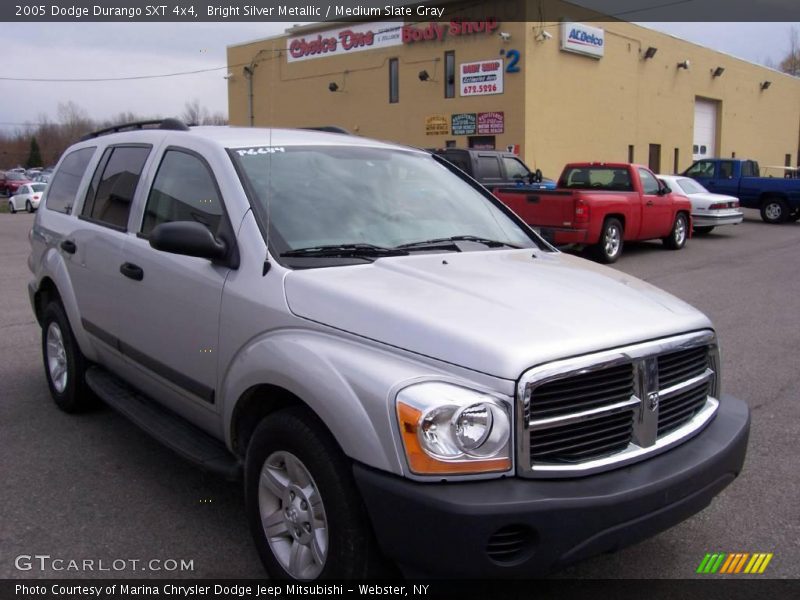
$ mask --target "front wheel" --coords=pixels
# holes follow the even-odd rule
[[[699,235],[705,235],[710,233],[714,228],[714,226],[694,226],[693,229],[694,234]]]
[[[601,263],[610,264],[615,262],[621,254],[623,246],[623,230],[621,222],[615,218],[608,218],[604,223],[600,238],[600,242],[594,248],[596,257]]]
[[[763,221],[770,224],[778,224],[787,220],[788,214],[788,208],[786,202],[780,198],[771,198],[764,201],[761,206],[760,212]]]
[[[301,580],[365,578],[374,567],[377,551],[365,508],[352,476],[352,467],[330,434],[309,411],[298,408],[289,408],[269,416],[256,428],[248,447],[245,465],[245,491],[247,516],[257,549],[268,574],[273,578]]]
[[[680,212],[676,217],[670,235],[663,239],[664,245],[669,249],[674,250],[678,250],[684,247],[687,239],[688,225],[688,221],[686,215]]]
[[[81,412],[95,405],[95,397],[86,384],[84,378],[87,362],[76,341],[63,308],[59,302],[55,301],[47,305],[43,313],[42,322],[42,351],[46,378],[52,396],[57,406],[62,410],[69,413]]]
[[[15,214],[16,212],[16,210],[13,202],[9,201],[8,205],[9,209],[9,211],[11,214]]]

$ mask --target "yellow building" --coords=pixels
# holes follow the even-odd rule
[[[316,24],[288,29],[284,35],[228,47],[230,124],[235,125],[303,127],[328,125],[341,127],[357,134],[427,148],[451,146],[517,150],[528,165],[554,178],[569,161],[627,161],[648,164],[658,173],[680,172],[699,156],[754,158],[764,165],[797,165],[800,127],[800,79],[625,21],[598,18],[564,2],[556,18],[548,21],[503,21],[503,2],[490,4],[479,14],[492,15],[465,21],[421,22],[414,17]]]

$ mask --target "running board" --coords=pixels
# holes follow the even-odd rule
[[[160,442],[184,458],[195,463],[202,468],[232,481],[240,480],[242,475],[241,463],[220,441],[156,403],[101,367],[93,366],[85,374],[86,383],[102,400]]]

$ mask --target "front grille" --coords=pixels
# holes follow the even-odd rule
[[[662,400],[660,404],[657,434],[662,436],[678,428],[700,412],[707,400],[709,383],[703,382],[685,390],[667,399]]]
[[[532,431],[530,443],[530,462],[553,463],[575,463],[608,455],[625,449],[631,441],[633,417],[633,410],[629,409],[624,412],[600,416],[564,426]]]
[[[717,354],[714,336],[709,332],[701,332],[545,365],[524,374],[519,387],[523,398],[518,464],[524,469],[529,467],[535,476],[574,476],[611,468],[617,463],[630,462],[653,451],[668,447],[683,439],[674,435],[661,442],[662,438],[676,431],[683,431],[684,438],[697,431],[713,416],[718,403],[715,398]],[[702,419],[693,419],[702,412]]]
[[[709,356],[707,347],[700,347],[687,350],[682,350],[658,356],[658,375],[659,389],[663,390],[683,381],[702,374],[709,367]]]
[[[548,418],[600,407],[629,399],[634,392],[633,370],[631,363],[596,371],[546,383],[536,388],[530,403],[529,418],[534,419]]]

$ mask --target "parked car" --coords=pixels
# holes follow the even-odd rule
[[[16,193],[8,199],[9,210],[12,214],[23,209],[30,213],[38,209],[43,194],[47,187],[46,183],[28,183],[19,187]]]
[[[739,207],[739,199],[732,196],[711,193],[698,182],[690,178],[681,176],[659,175],[659,179],[668,185],[672,191],[687,196],[692,204],[692,218],[693,232],[697,234],[706,234],[712,231],[715,227],[725,225],[737,225],[743,221],[743,214]]]
[[[800,181],[794,178],[774,177],[761,177],[758,163],[752,160],[730,159],[705,159],[694,162],[682,175],[696,180],[711,192],[730,195],[738,198],[742,207],[759,209],[763,221],[773,224],[800,220]]]
[[[5,195],[9,197],[17,193],[18,188],[21,186],[31,182],[25,175],[16,171],[10,171],[6,173],[4,188]]]
[[[519,157],[513,153],[489,150],[446,148],[432,150],[433,153],[446,159],[483,185],[488,188],[513,185],[527,189],[555,189],[555,182],[550,179],[544,178],[540,170],[531,171]]]
[[[30,181],[34,181],[36,177],[37,177],[41,174],[42,170],[43,169],[37,168],[33,168],[25,171],[25,175]]]
[[[556,190],[532,192],[510,188],[497,188],[493,191],[499,199],[518,214],[526,223],[535,228],[549,241],[557,245],[574,245],[579,248],[591,247],[596,258],[603,263],[613,263],[620,257],[625,241],[662,239],[667,248],[677,250],[684,246],[689,235],[691,219],[691,204],[685,196],[671,193],[650,170],[643,166],[624,163],[592,163],[568,163],[560,176]]]
[[[187,126],[169,119],[157,127],[93,135],[69,148],[60,161],[31,232],[29,298],[40,326],[45,379],[57,406],[70,413],[89,408],[95,394],[180,454],[217,473],[244,480],[246,511],[255,545],[270,576],[304,580],[365,577],[383,560],[395,561],[406,572],[460,577],[531,576],[638,541],[701,511],[742,469],[750,426],[747,404],[721,392],[717,335],[708,318],[684,302],[634,277],[555,251],[489,192],[445,159],[417,150],[348,135],[297,130]]]

